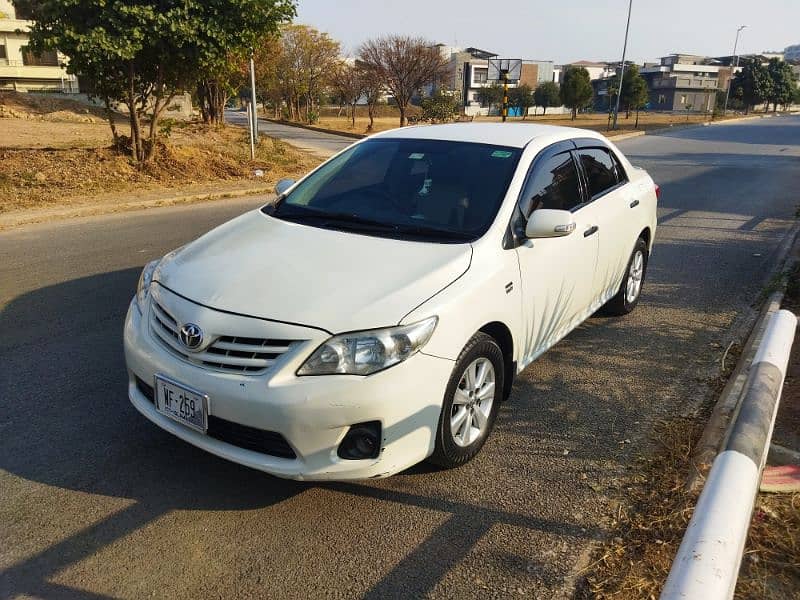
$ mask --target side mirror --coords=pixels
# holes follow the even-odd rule
[[[531,215],[527,222],[525,234],[529,238],[543,238],[562,237],[570,234],[576,229],[576,224],[570,211],[554,209],[536,209]]]
[[[295,182],[295,180],[289,178],[285,178],[278,181],[275,186],[275,193],[280,196],[288,190]]]

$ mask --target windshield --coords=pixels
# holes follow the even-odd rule
[[[272,216],[316,226],[390,237],[454,243],[474,240],[481,236],[491,225],[519,160],[521,149],[483,144],[449,141],[387,138],[371,140],[358,144],[330,161],[304,180],[267,212]]]

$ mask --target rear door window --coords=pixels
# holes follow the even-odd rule
[[[587,179],[589,194],[592,199],[598,197],[617,185],[619,182],[615,166],[615,162],[608,150],[601,148],[583,148],[578,151],[580,161]]]

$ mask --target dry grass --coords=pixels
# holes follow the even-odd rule
[[[659,446],[651,456],[640,458],[624,504],[620,506],[614,522],[615,532],[611,540],[599,549],[593,561],[583,574],[585,578],[577,594],[578,598],[619,599],[658,597],[691,516],[697,496],[684,491],[686,476],[691,466],[691,450],[702,430],[701,423],[688,419],[677,419],[658,423],[652,437]]]
[[[147,190],[173,190],[199,183],[249,180],[265,185],[286,176],[298,176],[318,164],[319,160],[280,141],[264,138],[258,147],[255,161],[250,160],[246,131],[234,127],[212,128],[190,123],[176,128],[159,149],[159,159],[151,166],[140,170],[129,158],[108,147],[67,147],[46,149],[24,148],[0,148],[0,212],[92,202],[99,198],[110,199],[109,192],[120,193]],[[254,169],[261,169],[264,173],[263,178],[254,178]],[[55,130],[67,124],[49,123]]]
[[[684,114],[660,113],[642,113],[639,118],[639,127],[635,127],[635,113],[628,118],[622,113],[618,121],[618,130],[608,131],[608,115],[595,113],[578,115],[574,122],[569,114],[562,115],[529,116],[524,119],[520,117],[511,117],[507,121],[534,124],[549,124],[585,128],[600,132],[610,137],[634,131],[644,131],[672,126],[708,122],[710,115],[692,113]],[[365,109],[358,107],[356,113],[355,126],[348,116],[337,116],[337,112],[329,109],[323,111],[316,125],[329,130],[363,134],[367,132],[368,120]],[[399,127],[399,113],[392,107],[385,107],[380,116],[376,117],[372,133]],[[500,122],[502,118],[495,116],[477,116],[473,122]]]

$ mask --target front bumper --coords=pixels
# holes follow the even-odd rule
[[[194,445],[225,459],[282,477],[303,480],[327,480],[360,479],[391,475],[423,460],[433,452],[435,435],[446,387],[454,362],[418,353],[401,364],[367,377],[342,375],[307,377],[294,376],[296,369],[327,335],[317,330],[287,326],[305,330],[290,332],[307,340],[282,357],[263,373],[247,375],[220,371],[187,362],[166,348],[151,330],[149,312],[153,305],[148,301],[143,316],[133,301],[129,307],[124,330],[124,346],[129,378],[128,391],[131,402],[141,413],[161,428]],[[294,451],[296,458],[284,458],[246,449],[190,429],[158,412],[137,381],[153,386],[155,374],[161,374],[209,395],[209,415],[237,424],[280,434]],[[381,452],[376,459],[349,460],[338,457],[337,448],[352,424],[379,420],[382,434]],[[272,325],[262,320],[220,313],[163,291],[160,302],[168,301],[185,322],[227,321],[238,329],[250,327],[253,333]]]

